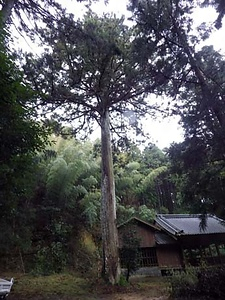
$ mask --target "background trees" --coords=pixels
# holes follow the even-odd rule
[[[37,178],[35,195],[31,201],[31,206],[35,213],[35,219],[36,225],[33,232],[33,247],[36,253],[36,271],[43,273],[55,271],[59,272],[69,264],[74,267],[78,267],[76,263],[85,234],[91,231],[94,239],[99,233],[100,209],[100,166],[99,159],[93,159],[93,155],[92,146],[89,142],[83,143],[70,139],[65,139],[58,137],[51,138],[56,142],[44,154],[40,156],[39,166],[40,170]],[[47,258],[50,254],[51,259]],[[90,270],[91,266],[89,261]]]
[[[0,141],[1,145],[0,152],[0,202],[1,210],[0,214],[1,222],[0,247],[1,251],[17,251],[29,247],[30,241],[32,215],[26,216],[26,210],[29,205],[29,200],[33,192],[33,186],[34,182],[30,176],[36,167],[36,163],[34,160],[35,153],[45,147],[48,133],[42,125],[34,121],[35,112],[31,107],[36,101],[36,95],[23,81],[22,75],[16,67],[13,59],[8,52],[6,45],[6,34],[1,28],[0,33],[0,96],[1,100],[0,105]]]
[[[160,212],[162,207],[165,206],[170,212],[174,211],[171,203],[175,199],[171,200],[171,193],[174,193],[173,184],[168,175],[168,165],[169,161],[163,152],[151,143],[141,151],[136,145],[131,143],[123,149],[120,147],[114,147],[114,160],[115,172],[116,194],[118,200],[120,204],[126,207],[131,207],[138,208],[143,205],[145,205],[149,208]],[[149,215],[149,220],[152,218]]]
[[[213,47],[204,47],[198,51],[196,46],[202,38],[207,38],[210,33],[204,25],[199,27],[200,36],[193,35],[192,26],[191,12],[194,7],[194,3],[188,2],[183,3],[174,1],[169,3],[166,1],[139,1],[138,4],[133,3],[134,14],[140,31],[138,44],[146,56],[138,56],[147,63],[149,58],[147,50],[155,45],[159,55],[155,65],[167,83],[164,92],[171,98],[174,105],[172,112],[179,115],[185,132],[185,141],[182,145],[178,145],[171,148],[170,153],[173,158],[174,165],[178,166],[181,161],[180,168],[186,173],[182,178],[180,187],[185,187],[187,198],[194,208],[196,204],[201,207],[209,203],[210,208],[219,206],[215,199],[220,196],[215,194],[210,187],[212,182],[218,177],[222,180],[224,157],[224,69],[224,59],[220,54],[214,51]],[[160,18],[157,17],[160,10]]]
[[[52,272],[60,272],[69,266],[85,272],[95,272],[100,255],[100,217],[101,195],[100,189],[101,183],[100,151],[96,151],[98,140],[94,143],[77,141],[71,137],[66,139],[52,135],[50,139],[51,143],[44,151],[39,153],[34,159],[36,167],[31,170],[29,176],[33,181],[26,179],[26,188],[33,191],[27,197],[26,203],[21,208],[17,207],[17,232],[23,228],[22,236],[25,240],[20,240],[20,244],[10,244],[13,240],[13,235],[5,236],[7,241],[1,249],[2,257],[7,258],[7,253],[10,248],[12,261],[7,263],[8,269],[14,260],[18,268],[26,272],[31,271],[38,274],[48,274]],[[130,190],[130,199],[137,199],[133,204],[126,199],[126,203],[123,202],[123,186],[116,184],[118,224],[125,222],[131,217],[135,216],[147,221],[153,220],[158,208],[158,200],[151,198],[151,191],[157,190],[152,181],[146,193],[144,192],[147,185],[141,172],[141,180],[136,183],[136,188],[142,191],[142,196],[148,199],[145,205],[141,202],[142,198],[137,196],[134,188]],[[142,161],[141,152],[138,158],[129,151],[122,154],[127,157],[132,156],[131,165],[139,164],[138,160]],[[116,174],[126,174],[126,167],[117,165]],[[12,217],[10,214],[6,221],[6,228],[10,224]],[[129,174],[120,176],[121,180],[127,180]],[[143,167],[143,172],[148,172],[148,166]],[[12,209],[11,203],[7,205]],[[129,165],[129,158],[126,163]]]

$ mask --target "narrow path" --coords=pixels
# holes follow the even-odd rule
[[[156,297],[148,296],[148,293],[146,292],[142,292],[138,293],[130,293],[120,294],[122,293],[107,295],[101,295],[99,299],[98,297],[98,300],[166,300],[170,299],[166,296]]]

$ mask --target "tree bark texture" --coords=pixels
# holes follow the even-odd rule
[[[8,20],[10,16],[14,5],[16,0],[6,0],[3,5],[1,11],[1,21],[3,25],[4,26]]]
[[[118,283],[121,271],[120,267],[118,247],[118,233],[116,223],[116,209],[115,188],[113,168],[112,152],[111,145],[110,129],[109,118],[109,113],[107,110],[101,118],[101,141],[102,163],[102,192],[101,215],[102,238],[103,248],[103,274],[109,281],[112,284]]]

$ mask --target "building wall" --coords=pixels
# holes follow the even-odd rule
[[[155,246],[155,242],[154,229],[152,229],[148,226],[147,226],[140,224],[136,225],[138,224],[132,225],[134,224],[128,224],[130,225],[119,228],[118,232],[119,234],[119,247],[122,248],[123,246],[123,235],[125,235],[129,234],[129,231],[134,233],[137,238],[139,239],[140,247],[143,248],[149,247],[153,247]]]
[[[183,264],[181,251],[178,247],[166,245],[167,246],[162,246],[157,248],[157,255],[159,267],[162,267],[181,268]]]
[[[180,244],[181,244],[183,248],[190,248],[206,247],[210,245],[211,244],[224,244],[225,242],[225,234],[215,233],[213,234],[206,234],[188,235],[180,236],[178,240]]]
[[[141,248],[150,247],[154,247],[155,245],[155,238],[154,231],[153,231],[148,228],[140,226],[138,226],[137,229],[137,236],[140,237],[141,237],[140,242],[140,246]]]

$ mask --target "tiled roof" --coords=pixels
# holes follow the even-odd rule
[[[153,229],[159,231],[160,229],[153,224],[147,222],[140,219],[136,217],[133,217],[127,220],[127,221],[123,223],[118,225],[117,228],[119,228],[123,226],[128,224],[129,223],[135,222],[140,223],[152,228]]]
[[[177,241],[172,237],[165,233],[161,232],[156,232],[155,234],[155,238],[156,244],[161,245],[172,245],[177,243]]]
[[[169,214],[164,215],[157,215],[155,220],[156,224],[169,233],[173,235],[192,235],[221,233],[225,233],[225,223],[223,220],[211,215],[207,215],[203,217],[202,215],[198,214],[193,215],[183,214],[179,215]]]

